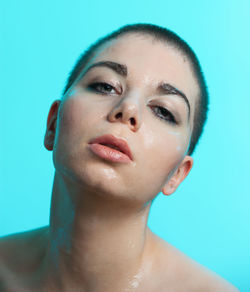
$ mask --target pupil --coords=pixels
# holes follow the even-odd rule
[[[105,90],[110,90],[111,88],[111,86],[107,84],[105,84],[104,87]]]
[[[167,110],[163,108],[161,108],[162,114],[166,116],[167,114]]]

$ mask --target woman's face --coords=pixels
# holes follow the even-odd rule
[[[149,36],[130,34],[121,37],[108,43],[98,50],[97,54],[89,63],[82,74],[63,98],[60,104],[58,115],[57,111],[58,101],[53,104],[48,118],[48,127],[45,139],[46,148],[53,151],[53,158],[56,171],[68,177],[79,184],[84,190],[109,196],[136,200],[145,203],[152,199],[162,190],[167,190],[171,175],[186,161],[183,178],[176,181],[177,186],[192,167],[192,157],[186,156],[192,132],[195,103],[198,93],[198,88],[187,59],[174,48],[153,39]],[[91,151],[88,144],[92,139],[107,134],[111,134],[126,141],[130,148],[134,159],[128,163],[112,162],[101,158]],[[94,64],[107,61],[113,62],[127,66],[118,70],[105,65],[90,67]],[[55,139],[53,139],[53,146],[49,145],[49,133],[53,133],[53,123],[56,128]],[[163,83],[167,84],[160,87]]]

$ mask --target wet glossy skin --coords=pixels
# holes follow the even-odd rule
[[[147,226],[147,219],[152,199],[161,191],[168,195],[173,193],[192,168],[192,159],[187,153],[193,126],[194,109],[198,93],[198,89],[189,64],[185,57],[173,48],[162,43],[153,41],[151,37],[133,34],[124,36],[105,45],[91,61],[83,73],[66,94],[61,101],[55,101],[50,109],[44,143],[46,148],[53,151],[53,158],[55,169],[50,221],[50,226],[24,236],[25,240],[14,238],[6,243],[0,249],[5,255],[7,250],[15,251],[22,240],[23,252],[12,257],[13,252],[9,252],[5,258],[8,268],[0,264],[0,270],[4,270],[6,286],[17,292],[23,286],[25,291],[46,291],[123,292],[204,291],[236,291],[223,282],[202,269],[152,233]],[[111,134],[125,140],[131,149],[133,161],[126,163],[114,163],[102,159],[91,152],[88,146],[89,140],[105,134]],[[90,66],[101,61],[111,61],[127,66],[127,78],[104,66],[93,68],[86,73]],[[187,96],[190,107],[190,113],[187,105],[183,98],[175,94],[163,94],[156,88],[163,82],[170,84]],[[161,110],[157,107],[165,107],[169,112]],[[22,272],[15,270],[22,265]],[[96,82],[110,84],[105,86]]]
[[[118,197],[135,198],[145,203],[162,190],[171,171],[176,168],[185,156],[189,144],[190,136],[192,130],[193,110],[198,90],[187,61],[175,50],[160,43],[153,43],[149,37],[139,39],[132,36],[126,36],[126,38],[116,41],[114,45],[100,53],[90,64],[107,59],[128,66],[128,74],[127,78],[122,77],[108,68],[102,67],[94,68],[75,84],[65,97],[61,108],[57,134],[54,151],[54,160],[56,169],[63,172],[81,184],[88,184],[91,189],[99,187],[101,192]],[[115,165],[101,161],[92,155],[87,148],[87,144],[91,138],[110,133],[126,140],[134,157],[134,161],[128,165]],[[191,106],[191,117],[188,121],[188,107],[182,99],[176,95],[163,95],[156,92],[157,85],[163,81],[169,83],[185,93]],[[177,125],[168,121],[161,120],[157,116],[157,106],[166,107],[175,117],[179,121]],[[116,88],[107,90],[107,93],[101,94],[87,88],[95,82],[105,82]],[[122,117],[115,119],[115,114],[122,112]],[[135,125],[131,125],[130,117],[135,119]],[[103,90],[100,86],[99,90]]]
[[[64,97],[57,116],[57,102],[52,108],[48,121],[48,127],[52,132],[51,145],[48,131],[44,142],[48,149],[53,149],[53,156],[56,173],[53,191],[51,230],[53,231],[52,242],[48,258],[54,261],[48,266],[66,266],[64,253],[67,249],[70,254],[70,265],[80,272],[74,275],[86,288],[95,281],[96,292],[104,288],[103,283],[106,283],[107,291],[127,289],[134,292],[135,286],[139,289],[140,285],[134,279],[146,277],[149,272],[153,259],[151,254],[154,247],[152,235],[146,226],[148,213],[151,201],[161,190],[167,194],[171,194],[192,168],[192,158],[186,155],[192,130],[193,110],[198,91],[188,63],[183,56],[174,49],[158,42],[153,42],[151,37],[130,35],[112,42],[101,49],[83,73]],[[133,156],[133,161],[126,164],[113,163],[100,159],[89,150],[88,143],[91,139],[106,134],[112,134],[127,141]],[[188,96],[191,112],[182,97],[172,94],[163,94],[156,88],[164,82],[170,84]],[[113,70],[104,66],[87,69],[92,65],[102,61],[110,61],[127,66],[127,76],[122,76]],[[69,272],[61,268],[57,279],[66,278]],[[99,267],[92,273],[88,272],[93,265]],[[158,112],[160,106],[165,108],[170,112]],[[61,247],[61,256],[54,256]],[[55,140],[53,136],[53,124],[56,129]],[[65,214],[69,215],[65,225]],[[91,253],[91,260],[85,255]],[[99,83],[108,83],[106,87]],[[118,279],[116,286],[113,279]],[[104,265],[107,275],[103,270]],[[159,115],[165,119],[160,119]]]

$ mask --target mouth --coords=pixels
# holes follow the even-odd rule
[[[126,141],[122,139],[116,137],[110,134],[108,134],[96,138],[91,140],[89,143],[93,152],[98,155],[109,160],[120,162],[128,162],[133,160],[132,154],[130,149]]]
[[[100,143],[100,145],[103,145],[108,147],[111,148],[115,149],[123,153],[124,153],[121,149],[111,144]]]

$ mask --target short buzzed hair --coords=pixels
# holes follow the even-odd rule
[[[77,61],[70,74],[63,92],[63,96],[68,91],[77,78],[78,78],[85,67],[102,45],[109,41],[130,33],[137,33],[152,36],[156,40],[166,42],[184,54],[188,59],[191,65],[194,75],[199,87],[199,95],[195,110],[194,119],[194,125],[188,151],[188,156],[193,153],[196,146],[203,131],[206,120],[207,120],[208,104],[209,97],[206,82],[199,62],[194,52],[188,44],[176,34],[170,30],[156,25],[138,23],[140,24],[134,24],[126,25],[99,39],[84,52]]]

